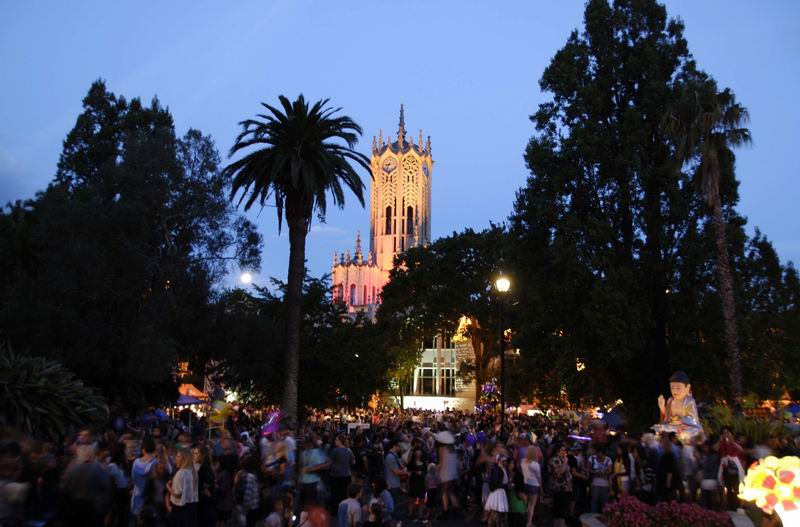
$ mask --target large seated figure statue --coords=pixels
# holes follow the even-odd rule
[[[704,432],[698,416],[697,407],[694,399],[691,395],[691,385],[687,374],[682,371],[677,371],[670,378],[670,388],[672,396],[665,401],[663,395],[658,397],[658,404],[661,416],[659,424],[654,426],[655,431],[661,433],[675,432],[681,441],[688,442],[698,435]]]

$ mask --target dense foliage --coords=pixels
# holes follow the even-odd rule
[[[668,19],[665,8],[654,2],[592,0],[586,6],[584,31],[575,31],[544,72],[539,85],[553,96],[531,118],[537,130],[524,155],[532,175],[518,194],[510,220],[512,256],[521,286],[517,342],[533,375],[521,380],[541,396],[561,396],[565,391],[574,402],[622,399],[641,415],[654,413],[656,395],[664,391],[671,370],[686,369],[700,400],[726,396],[726,356],[722,340],[722,313],[716,278],[716,240],[710,210],[693,183],[702,163],[684,164],[685,154],[665,124],[667,115],[680,102],[686,83],[706,81],[707,76],[696,69],[679,21]],[[797,364],[783,364],[797,342],[798,296],[796,269],[780,265],[769,242],[759,235],[749,241],[743,229],[745,220],[734,211],[738,196],[733,153],[719,160],[718,197],[737,294],[737,314],[742,331],[742,356],[746,390],[773,397],[797,380]],[[774,291],[774,295],[759,293],[757,302],[752,295],[761,289]]]
[[[39,438],[58,439],[71,430],[102,421],[108,417],[108,408],[104,399],[93,390],[86,386],[58,362],[39,357],[16,353],[8,346],[0,345],[0,398],[4,402],[0,407],[0,427],[10,427]]]
[[[229,183],[219,171],[219,157],[211,139],[194,129],[177,138],[169,111],[154,99],[150,105],[114,96],[100,80],[91,86],[75,125],[66,137],[54,181],[32,200],[10,204],[0,212],[0,332],[15,348],[62,362],[88,385],[100,387],[109,400],[135,407],[176,397],[173,375],[177,360],[213,356],[205,337],[215,291],[230,262],[259,268],[261,239],[250,222],[235,213],[228,199]]]
[[[387,372],[395,363],[387,354],[382,335],[377,326],[360,317],[354,319],[346,314],[345,305],[332,301],[328,279],[308,278],[304,281],[299,366],[299,407],[309,406],[322,407],[333,405],[365,406],[371,394],[387,388]],[[222,375],[229,386],[258,403],[274,403],[279,400],[285,380],[282,359],[285,348],[283,327],[287,318],[284,299],[259,286],[253,295],[239,289],[224,294],[217,306],[217,336],[221,359],[214,373]],[[284,283],[273,281],[274,288],[282,293],[287,289]]]
[[[465,336],[470,338],[475,355],[468,371],[461,371],[462,376],[476,378],[476,400],[480,386],[491,377],[488,370],[491,359],[499,356],[499,334],[500,298],[492,285],[500,272],[505,240],[505,235],[502,228],[494,226],[481,232],[476,232],[470,229],[439,239],[427,247],[412,248],[398,256],[395,267],[390,273],[390,281],[382,291],[382,302],[377,315],[378,323],[391,341],[418,345],[439,332],[453,334],[462,316],[467,317],[469,324],[464,328]]]
[[[722,90],[692,61],[680,22],[668,19],[664,7],[654,2],[592,0],[586,6],[584,31],[575,31],[544,72],[540,87],[553,96],[531,118],[537,131],[524,153],[531,175],[517,195],[507,229],[496,227],[477,233],[469,229],[400,255],[385,290],[378,320],[396,340],[419,342],[438,330],[453,331],[462,315],[471,319],[467,331],[477,352],[473,367],[479,385],[497,373],[499,299],[491,284],[502,269],[513,281],[506,316],[514,337],[510,347],[522,351],[508,370],[507,395],[513,400],[608,404],[622,398],[635,420],[647,425],[656,419],[656,396],[668,392],[667,380],[674,369],[687,370],[699,401],[711,401],[728,397],[730,328],[724,317],[735,312],[745,392],[775,398],[800,382],[800,366],[790,358],[800,345],[800,282],[793,264],[782,265],[770,242],[758,231],[749,239],[744,230],[745,220],[734,210],[738,200],[734,153],[729,149],[748,137],[741,112],[730,91]],[[735,310],[723,309],[719,285],[733,282]],[[721,256],[728,257],[732,281],[719,278]],[[690,100],[698,86],[711,91],[699,104]]]

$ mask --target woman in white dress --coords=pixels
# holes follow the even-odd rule
[[[509,481],[505,458],[498,455],[495,460],[494,464],[489,469],[488,486],[489,484],[489,493],[484,508],[488,513],[488,527],[501,527],[506,525],[507,515],[509,509],[506,491]]]

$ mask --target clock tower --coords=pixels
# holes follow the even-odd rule
[[[390,134],[384,144],[381,131],[377,141],[373,138],[371,165],[372,176],[370,202],[370,250],[375,254],[378,265],[388,271],[392,267],[395,256],[409,248],[428,245],[430,241],[430,229],[431,177],[433,164],[429,136],[424,146],[421,129],[416,145],[412,136],[406,137],[404,110],[401,104],[397,139],[393,142]]]
[[[354,259],[347,250],[341,257],[334,253],[332,272],[335,299],[345,302],[351,312],[360,311],[366,312],[373,316],[380,301],[380,292],[387,281],[396,256],[409,248],[429,245],[431,236],[431,180],[433,164],[429,135],[424,143],[421,129],[416,144],[412,135],[406,135],[404,109],[401,104],[398,131],[394,142],[390,133],[385,142],[381,131],[372,141],[370,195],[370,227],[369,250],[365,257],[361,247],[360,235],[357,235]]]

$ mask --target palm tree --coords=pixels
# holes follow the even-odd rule
[[[724,171],[733,170],[733,148],[751,143],[751,134],[745,126],[749,120],[748,110],[738,103],[733,92],[729,89],[718,91],[716,83],[709,79],[688,83],[678,104],[673,108],[668,123],[677,141],[679,156],[682,162],[696,161],[695,182],[710,210],[716,234],[716,253],[718,282],[723,314],[723,339],[726,349],[731,396],[735,404],[740,404],[743,390],[732,275],[729,258],[720,187],[720,181]]]
[[[311,108],[302,94],[293,102],[280,95],[281,109],[262,103],[269,112],[241,122],[242,129],[229,153],[229,157],[246,149],[255,148],[240,159],[229,164],[224,170],[225,175],[232,177],[232,197],[241,191],[240,204],[244,201],[246,211],[256,202],[262,208],[272,199],[277,210],[279,233],[284,217],[289,230],[290,251],[286,295],[286,368],[281,410],[289,423],[296,423],[298,400],[298,378],[302,288],[305,272],[305,244],[313,213],[324,219],[329,191],[336,206],[343,209],[345,198],[344,187],[349,188],[364,206],[364,185],[354,166],[359,165],[369,171],[369,158],[353,150],[363,130],[347,116],[334,116],[340,109],[327,107],[328,99],[318,101]]]

